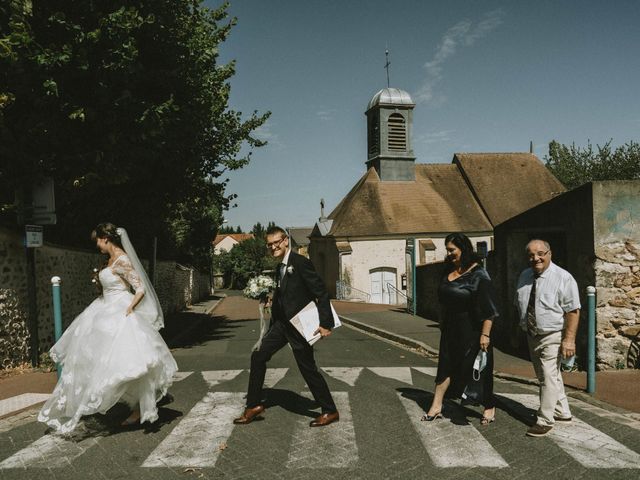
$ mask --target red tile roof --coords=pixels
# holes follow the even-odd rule
[[[221,241],[227,237],[231,237],[238,243],[242,242],[246,240],[254,238],[254,235],[250,233],[249,234],[243,233],[235,233],[233,234],[221,234],[217,235],[213,241],[214,246],[221,242]]]

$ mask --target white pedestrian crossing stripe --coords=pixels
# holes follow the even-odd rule
[[[14,396],[6,399],[0,400],[0,417],[29,407],[36,404],[46,401],[50,398],[51,394],[37,393],[26,393],[20,395]]]
[[[332,377],[337,379],[353,387],[364,367],[327,367],[321,369]]]
[[[59,468],[67,466],[75,459],[97,444],[99,437],[89,437],[78,441],[53,434],[45,435],[0,463],[0,469],[23,468]]]
[[[559,447],[585,467],[594,468],[633,468],[640,469],[640,454],[636,453],[602,432],[580,420],[574,416],[571,424],[563,424],[557,423],[548,435]],[[538,410],[539,404],[539,396],[531,394],[500,394],[513,402],[510,408],[522,414],[528,413],[526,409]]]
[[[287,368],[268,368],[266,372],[264,384],[265,388],[273,388],[286,374],[289,369]]]
[[[415,370],[425,374],[429,376],[431,376],[435,377],[437,374],[437,367],[411,367]]]
[[[371,371],[377,375],[387,378],[393,379],[405,383],[412,385],[412,378],[411,371],[410,367],[366,367]]]
[[[242,411],[245,403],[245,390],[238,392],[209,392],[175,424],[162,425],[162,432],[173,428],[142,463],[143,467],[210,468],[219,464],[226,442],[232,447],[225,452],[232,456],[245,445],[233,444],[234,420]],[[406,413],[420,443],[435,466],[439,468],[461,467],[466,468],[483,467],[504,468],[509,466],[501,454],[511,461],[520,462],[521,458],[514,458],[511,450],[502,451],[509,442],[492,445],[485,437],[476,420],[469,424],[466,420],[468,410],[446,402],[445,419],[427,423],[419,420],[432,396],[419,390],[402,389],[404,393],[397,396],[402,417]],[[352,394],[350,388],[348,392],[332,392],[340,414],[340,421],[323,428],[309,428],[310,417],[290,415],[291,424],[283,432],[292,427],[291,442],[286,457],[287,470],[326,468],[354,469],[361,461],[355,430],[361,426],[352,419],[352,401],[361,397]],[[569,425],[556,425],[545,440],[584,467],[595,469],[613,468],[640,469],[640,454],[574,416],[574,421]],[[71,439],[48,433],[0,462],[0,469],[57,469],[67,467],[92,447],[102,441],[102,436]],[[326,374],[350,387],[371,382],[382,383],[369,376],[363,377],[362,372],[367,368],[375,375],[412,385],[412,369],[431,377],[436,375],[437,367],[324,367]],[[531,417],[538,406],[538,396],[530,394],[498,394],[510,412]],[[640,423],[631,419],[571,398],[571,404],[598,416],[633,428],[636,436]],[[208,386],[213,387],[235,379],[248,369],[201,371]],[[299,376],[297,369],[271,368],[266,371],[265,387],[271,388],[290,374]],[[180,383],[194,372],[177,372],[173,380]],[[416,381],[426,382],[423,377],[416,376]],[[521,435],[525,430],[525,425],[520,423]],[[367,417],[356,417],[361,423]],[[505,415],[505,422],[514,421]],[[176,391],[182,388],[176,383]]]
[[[331,392],[340,415],[340,420],[328,426],[320,428],[310,428],[308,424],[311,419],[307,417],[299,419],[292,437],[292,441],[286,466],[287,469],[309,468],[313,469],[320,468],[347,468],[354,467],[358,461],[358,451],[348,392]],[[311,398],[310,394],[305,391],[304,396]]]
[[[240,369],[238,370],[225,370],[203,371],[201,373],[204,379],[208,384],[211,387],[215,386],[223,382],[228,381],[233,379],[245,370]]]
[[[211,467],[215,465],[223,445],[231,434],[234,426],[231,420],[242,412],[244,404],[242,393],[219,392],[209,392],[187,415],[147,458],[141,466],[146,467]]]
[[[455,424],[447,418],[436,420],[432,422],[422,422],[420,419],[424,413],[423,408],[417,402],[427,404],[426,396],[415,398],[408,398],[398,393],[400,399],[419,438],[435,466],[440,467],[485,467],[504,468],[509,466],[488,441],[477,431],[473,425],[463,425]]]
[[[174,382],[179,382],[189,377],[193,372],[191,371],[183,372],[179,371],[174,374],[173,379]]]

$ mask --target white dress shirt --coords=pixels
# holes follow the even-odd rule
[[[570,273],[551,262],[549,266],[537,279],[535,306],[537,333],[542,334],[560,331],[564,329],[564,313],[581,308],[577,283]],[[535,279],[533,269],[529,267],[521,273],[518,281],[515,302],[519,312],[520,325],[523,330],[527,331],[527,320],[526,315],[532,284]]]
[[[288,248],[285,254],[280,263],[282,266],[280,272],[280,281],[283,279],[286,274],[286,269],[288,264],[289,258],[291,252],[291,248]]]

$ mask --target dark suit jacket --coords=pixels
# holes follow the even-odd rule
[[[287,322],[311,301],[315,302],[319,312],[320,324],[323,328],[332,329],[334,324],[328,293],[321,278],[315,270],[311,261],[305,257],[291,251],[289,257],[284,277],[274,292],[272,311],[272,320]]]

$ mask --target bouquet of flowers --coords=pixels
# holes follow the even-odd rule
[[[99,271],[101,271],[97,268],[92,269],[91,282],[99,295],[102,295],[102,286],[99,280]]]
[[[260,348],[262,340],[267,330],[266,323],[264,316],[265,304],[266,306],[268,295],[276,288],[276,282],[270,277],[263,275],[259,275],[259,276],[251,278],[248,282],[246,287],[243,292],[244,296],[254,299],[259,299],[260,336],[257,342],[254,346],[252,350],[257,350]]]
[[[254,299],[258,299],[264,301],[269,294],[275,289],[276,285],[275,281],[270,277],[263,275],[259,275],[259,276],[251,278],[248,282],[243,292],[244,296]]]

